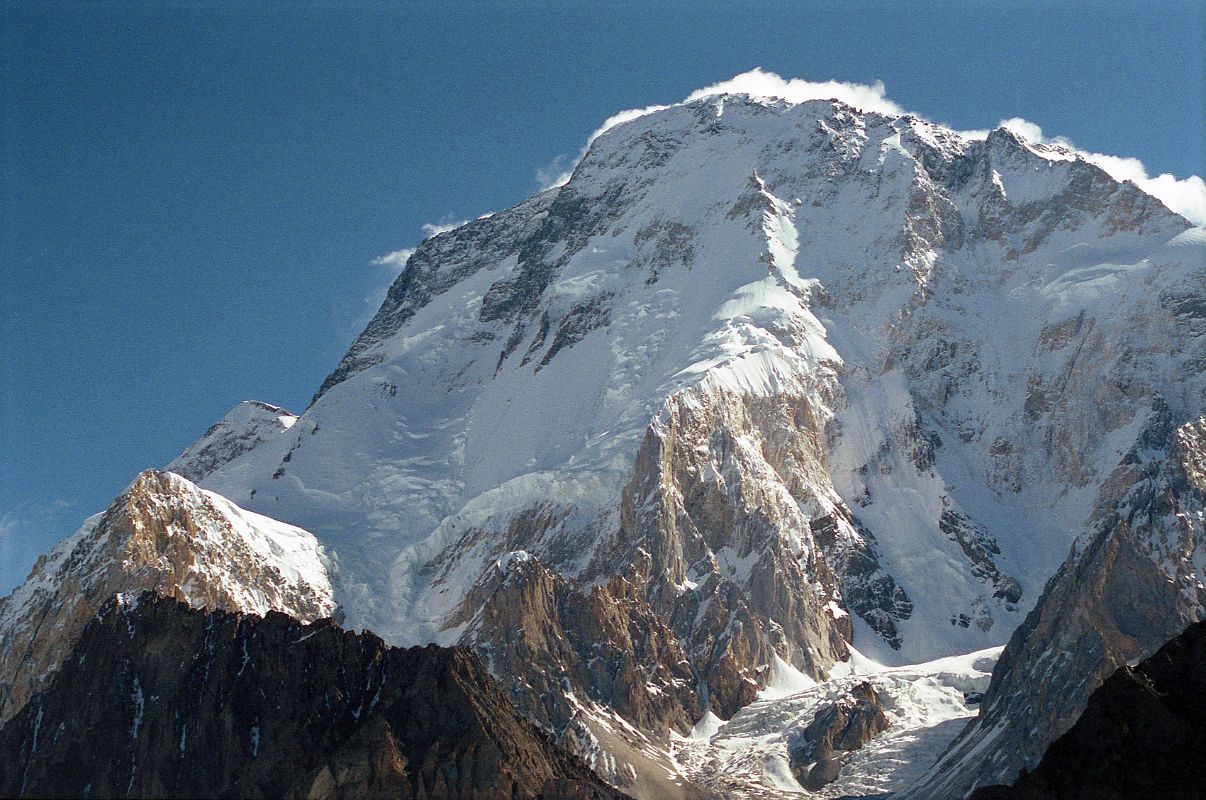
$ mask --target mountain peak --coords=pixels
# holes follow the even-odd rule
[[[79,530],[38,561],[26,582],[0,604],[0,721],[15,712],[70,651],[84,625],[104,601],[116,594],[152,589],[202,608],[225,608],[262,613],[275,609],[307,621],[336,613],[326,557],[318,543],[308,532],[241,509],[220,496],[203,490],[175,473],[146,470],[102,513],[89,518]]]
[[[219,467],[237,458],[265,441],[290,428],[297,421],[297,416],[276,406],[256,400],[247,400],[239,403],[220,420],[208,429],[203,436],[168,464],[164,469],[198,483]]]

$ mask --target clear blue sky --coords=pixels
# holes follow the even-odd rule
[[[694,90],[759,65],[787,77],[887,83],[889,97],[912,111],[961,128],[988,128],[1004,117],[1023,116],[1089,150],[1140,157],[1151,172],[1203,173],[1203,4],[1199,2],[896,3],[647,4],[352,5],[15,3],[1,0],[3,217],[0,293],[0,595],[22,580],[36,556],[108,503],[141,469],[164,464],[242,398],[257,398],[300,411],[367,318],[389,275],[372,258],[419,241],[423,223],[470,217],[516,203],[537,189],[536,170],[575,153],[604,118],[621,109],[676,101]]]

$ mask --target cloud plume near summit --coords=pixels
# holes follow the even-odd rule
[[[724,94],[744,94],[761,99],[779,100],[794,104],[815,100],[837,100],[859,109],[891,115],[911,113],[887,96],[887,90],[882,80],[867,84],[831,80],[814,81],[798,78],[786,78],[758,67],[729,79],[692,92],[678,104]],[[1118,180],[1129,180],[1199,227],[1206,226],[1206,182],[1197,174],[1181,179],[1168,173],[1152,176],[1140,159],[1095,153],[1077,148],[1067,138],[1059,136],[1048,137],[1037,123],[1018,117],[1001,119],[995,127],[1005,127],[1034,143],[1061,145],[1101,168]],[[579,161],[594,140],[612,128],[671,106],[653,105],[647,107],[625,110],[611,116],[591,134],[575,162]],[[563,156],[554,162],[556,169],[548,167],[538,170],[537,180],[543,190],[566,184],[572,175],[572,168],[560,169]],[[960,132],[971,139],[987,136],[988,129]]]

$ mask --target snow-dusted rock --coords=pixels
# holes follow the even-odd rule
[[[772,687],[726,722],[710,716],[687,737],[672,736],[671,751],[677,768],[710,797],[748,798],[885,796],[906,787],[920,776],[975,714],[976,702],[987,687],[1000,647],[911,666],[886,668],[858,656],[822,685],[794,679],[782,665]],[[805,790],[797,776],[819,761],[811,735],[832,729],[825,717],[836,718],[835,710],[842,709],[848,722],[857,706],[864,707],[866,721],[877,720],[850,739],[837,738],[828,743],[844,745],[832,749],[828,783]]]
[[[200,608],[218,608],[262,614],[274,609],[308,622],[337,612],[322,546],[304,530],[246,511],[172,473],[147,470],[101,514],[91,517],[76,533],[39,560],[27,581],[0,602],[0,722],[17,712],[73,648],[83,628],[104,602],[117,593],[136,593],[150,588]]]
[[[296,416],[278,407],[258,401],[243,401],[207,430],[205,434],[164,468],[195,482],[199,482],[215,470],[247,452],[263,442],[289,429],[297,420]]]

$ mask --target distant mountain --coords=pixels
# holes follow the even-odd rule
[[[289,429],[297,420],[296,416],[278,407],[258,401],[243,401],[205,432],[203,436],[164,468],[194,482],[202,480],[215,470],[267,440]]]

